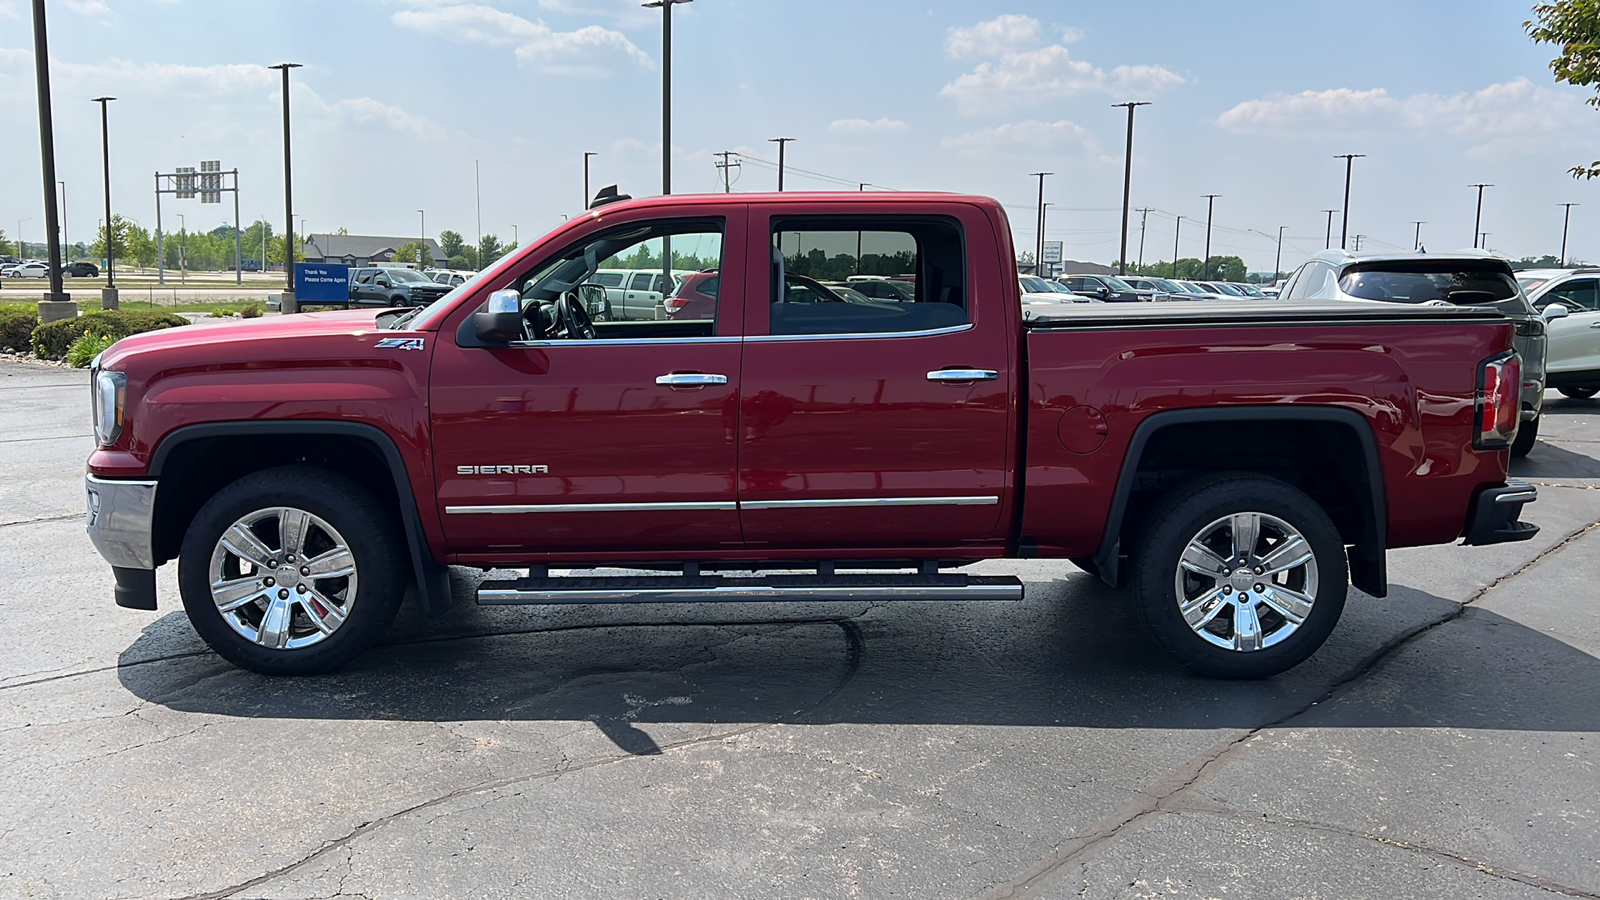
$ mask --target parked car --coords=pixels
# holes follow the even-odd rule
[[[449,292],[450,288],[434,281],[415,269],[399,267],[368,267],[355,269],[351,275],[349,293],[351,306],[362,305],[388,307],[424,306]]]
[[[1546,386],[1556,389],[1569,398],[1588,399],[1600,392],[1600,268],[1582,268],[1574,270],[1527,270],[1517,274],[1517,279],[1527,294],[1530,302],[1546,321],[1547,343]]]
[[[48,278],[50,273],[49,264],[41,262],[28,262],[9,267],[6,272],[6,277],[19,278]]]
[[[1230,282],[1229,284],[1240,292],[1245,296],[1255,298],[1264,298],[1267,296],[1259,285],[1244,283]]]
[[[449,612],[453,590],[444,564],[527,571],[476,583],[480,604],[779,600],[1018,599],[1024,586],[1015,576],[959,572],[967,564],[1006,558],[1070,559],[1126,594],[1156,642],[1189,667],[1215,677],[1267,677],[1304,661],[1335,630],[1350,586],[1384,597],[1386,549],[1461,541],[1471,545],[1527,540],[1538,528],[1520,519],[1537,488],[1506,479],[1521,375],[1510,321],[1491,307],[1331,303],[1307,307],[1168,303],[1081,307],[1071,316],[1023,317],[1004,206],[989,198],[939,193],[793,193],[655,197],[607,204],[602,215],[579,216],[515,252],[467,287],[421,310],[355,310],[135,334],[104,350],[91,370],[95,447],[86,464],[87,533],[112,568],[118,605],[156,609],[158,567],[176,559],[178,592],[194,629],[223,659],[264,674],[303,674],[337,669],[380,637],[408,595],[434,617]],[[713,319],[592,322],[575,293],[602,260],[692,228],[731,245]],[[864,230],[893,230],[918,276],[909,302],[794,302],[798,283],[767,250],[801,229],[823,246]],[[564,573],[611,566],[636,570],[589,578]]]
[[[1181,279],[1174,279],[1169,281],[1190,296],[1186,299],[1199,300],[1212,300],[1235,299],[1227,295],[1205,288],[1200,283]]]
[[[1056,280],[1074,293],[1098,298],[1106,302],[1128,302],[1149,301],[1154,299],[1154,292],[1140,291],[1117,276],[1111,275],[1069,274],[1060,276]]]
[[[473,273],[450,270],[437,270],[427,274],[437,283],[453,288],[462,284],[467,280],[472,277]]]
[[[1537,439],[1546,383],[1547,325],[1529,301],[1507,260],[1484,251],[1472,250],[1452,253],[1354,254],[1341,248],[1320,251],[1291,275],[1281,296],[1286,300],[1365,300],[1416,305],[1459,306],[1494,309],[1515,322],[1515,346],[1522,360],[1521,384],[1521,425],[1511,449],[1514,458],[1529,454]]]
[[[83,261],[76,261],[63,265],[63,275],[67,277],[99,277],[100,271],[94,263]]]
[[[891,278],[884,276],[849,276],[846,283],[863,295],[873,299],[900,302],[908,302],[914,299],[916,290],[914,281],[899,277]]]

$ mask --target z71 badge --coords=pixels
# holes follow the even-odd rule
[[[376,345],[376,349],[425,350],[425,338],[390,338],[380,340]]]

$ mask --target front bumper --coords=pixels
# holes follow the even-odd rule
[[[155,609],[155,595],[153,533],[153,508],[157,485],[157,481],[109,480],[86,475],[86,528],[91,541],[102,556],[112,567],[116,579],[115,600],[119,606],[141,609]]]
[[[1537,500],[1537,490],[1533,485],[1517,480],[1508,480],[1504,486],[1486,489],[1474,500],[1463,539],[1464,545],[1481,545],[1529,540],[1539,532],[1539,526],[1518,520],[1523,506]]]

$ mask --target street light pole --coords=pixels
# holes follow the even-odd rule
[[[294,287],[294,270],[293,259],[295,254],[294,233],[295,224],[292,205],[292,180],[289,79],[291,69],[301,67],[299,63],[282,63],[268,68],[280,70],[282,78],[282,106],[284,157],[284,177],[286,232],[284,244],[285,294],[281,309],[285,313],[298,311],[293,301]]]
[[[180,221],[180,283],[186,284],[186,237],[187,239],[185,214],[177,214]]]
[[[426,242],[425,213],[423,209],[418,209],[420,230],[419,247],[417,253],[417,261],[420,267],[423,262],[423,254]]]
[[[1214,206],[1214,200],[1221,195],[1213,194],[1204,195],[1208,202],[1208,210],[1205,249],[1205,255],[1203,261],[1203,280],[1208,280],[1210,276],[1210,271],[1209,267],[1212,225],[1212,213]]]
[[[1327,214],[1327,229],[1325,239],[1325,249],[1331,249],[1331,226],[1333,215],[1340,211],[1333,209],[1326,209],[1321,211]]]
[[[1030,173],[1030,177],[1038,177],[1039,181],[1038,200],[1038,210],[1036,218],[1037,235],[1036,240],[1036,252],[1034,262],[1034,274],[1038,275],[1041,271],[1044,239],[1044,204],[1043,197],[1045,177],[1055,174],[1051,172]]]
[[[1348,228],[1348,215],[1353,163],[1354,158],[1364,158],[1365,154],[1341,154],[1334,157],[1346,159],[1347,167],[1341,234],[1341,248],[1345,248],[1347,244]]]
[[[583,158],[584,184],[584,195],[582,209],[587,209],[589,205],[591,197],[590,192],[590,173],[589,158],[599,154],[593,151],[583,151]]]
[[[58,181],[61,197],[61,241],[63,248],[63,256],[65,261],[70,262],[70,243],[68,235],[69,228],[67,214],[68,210],[67,195],[64,181]]]
[[[105,220],[105,242],[107,287],[102,293],[103,308],[112,309],[118,306],[114,275],[113,226],[109,169],[108,117],[107,104],[117,98],[109,96],[101,96],[92,101],[100,104],[102,119],[102,139],[104,178]]]
[[[1469,186],[1474,187],[1478,190],[1474,231],[1474,248],[1477,248],[1481,245],[1478,237],[1480,233],[1483,192],[1485,188],[1495,186],[1487,183],[1477,183]]]
[[[1564,215],[1563,234],[1560,258],[1560,265],[1564,267],[1566,264],[1566,256],[1568,233],[1568,227],[1570,223],[1570,207],[1581,204],[1568,202],[1561,204],[1565,209]]]
[[[60,247],[57,232],[58,225],[55,189],[56,185],[51,102],[50,95],[45,0],[33,0],[34,49],[40,129],[42,171],[45,200],[46,230],[50,288],[40,307],[41,320],[45,322],[77,313],[75,308],[47,306],[43,303],[66,302],[71,298],[63,290]]]
[[[1414,240],[1414,251],[1419,251],[1421,247],[1420,240],[1420,231],[1421,225],[1426,224],[1426,221],[1420,220],[1414,220],[1413,223],[1416,226]]]
[[[1121,240],[1118,263],[1119,267],[1119,275],[1125,275],[1128,238],[1128,225],[1131,191],[1131,169],[1134,126],[1134,114],[1137,107],[1150,104],[1146,102],[1126,102],[1117,104],[1113,104],[1113,108],[1127,108],[1127,134],[1126,141],[1124,191],[1122,211]]]
[[[662,127],[663,132],[662,165],[662,194],[671,194],[671,25],[672,21],[671,10],[673,5],[690,2],[692,0],[651,0],[640,5],[645,8],[661,8],[663,12],[663,78],[662,82],[663,104]]]
[[[1176,279],[1178,275],[1179,238],[1181,231],[1181,222],[1184,217],[1180,215],[1176,218],[1174,241],[1174,258],[1172,264],[1172,278]]]
[[[780,137],[767,140],[770,142],[774,142],[778,144],[778,171],[777,190],[780,192],[784,191],[785,155],[786,143],[796,140],[790,137]]]

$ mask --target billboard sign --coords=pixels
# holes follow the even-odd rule
[[[1046,241],[1043,246],[1043,253],[1042,262],[1048,264],[1062,262],[1062,254],[1063,242],[1059,241]]]
[[[334,303],[349,305],[349,267],[342,264],[322,264],[296,263],[295,268],[294,291],[297,304]]]

